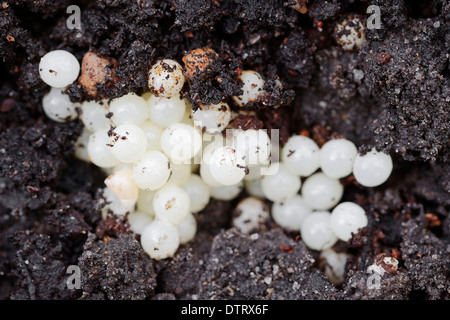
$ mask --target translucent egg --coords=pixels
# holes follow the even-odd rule
[[[153,222],[153,218],[148,214],[143,212],[136,211],[131,213],[127,216],[127,220],[130,226],[130,229],[136,234],[142,234],[143,230],[149,225]]]
[[[190,202],[189,196],[186,191],[181,188],[177,186],[172,185],[168,185],[158,190],[155,194],[153,202],[153,207],[155,214],[156,218],[166,221],[175,225],[179,223],[186,217],[189,212]]]
[[[291,172],[283,163],[279,163],[278,173],[271,175],[265,175],[262,177],[261,184],[262,190],[266,198],[272,201],[281,202],[297,194],[300,189],[301,185],[300,177]]]
[[[129,163],[137,161],[143,156],[146,151],[147,145],[147,138],[145,134],[141,128],[133,124],[122,124],[115,128],[111,134],[109,143],[111,152],[116,158],[123,162]]]
[[[137,199],[120,199],[113,191],[108,188],[103,188],[103,196],[106,203],[102,210],[103,217],[105,217],[106,213],[110,211],[114,214],[119,216],[123,216],[129,213],[134,212],[135,206]]]
[[[64,94],[63,90],[58,88],[51,88],[49,92],[43,97],[42,103],[43,109],[47,117],[54,121],[62,123],[70,121],[76,118],[78,114],[76,110],[77,104],[72,103],[68,95]]]
[[[171,97],[176,95],[180,93],[184,84],[185,80],[183,73],[182,66],[177,62],[171,59],[165,59],[157,61],[150,69],[148,76],[148,85],[150,90],[155,96],[162,97]]]
[[[200,106],[196,111],[192,111],[192,117],[195,125],[200,131],[205,132],[209,134],[215,134],[219,133],[225,129],[228,125],[230,121],[231,117],[231,112],[229,107],[227,103],[222,102],[216,105],[204,105]]]
[[[304,183],[302,189],[302,194],[304,199],[312,209],[317,210],[327,210],[332,208],[339,202],[342,197],[343,193],[343,187],[339,180],[331,178],[321,172],[319,172],[307,178]]]
[[[139,193],[139,189],[134,180],[132,171],[131,167],[126,169],[120,170],[108,176],[105,180],[105,185],[112,191],[121,199],[137,199]]]
[[[334,139],[326,142],[322,147],[320,151],[320,163],[321,169],[328,177],[339,179],[347,176],[351,174],[353,169],[353,164],[355,159],[357,155],[357,149],[355,145],[350,141],[345,139]]]
[[[360,228],[367,226],[368,220],[364,209],[360,206],[355,203],[351,202],[343,202],[336,206],[333,210],[331,214],[331,219],[330,221],[332,230],[340,240],[347,241],[352,238],[352,234],[356,234]]]
[[[245,189],[247,193],[251,196],[262,198],[264,198],[265,197],[262,189],[261,183],[261,179],[256,179],[252,180],[244,180],[245,182]]]
[[[330,213],[326,211],[317,211],[310,214],[304,219],[301,227],[300,232],[302,240],[306,246],[313,250],[325,250],[331,248],[338,240],[336,236],[333,232],[330,225]]]
[[[185,244],[189,242],[194,239],[197,229],[197,222],[194,215],[190,212],[185,218],[184,220],[180,222],[177,226],[180,237],[180,244]]]
[[[163,129],[149,121],[145,121],[140,127],[143,131],[147,137],[147,150],[161,150],[160,139],[161,141],[161,135],[163,131]]]
[[[297,194],[290,198],[289,198],[282,202],[274,202],[272,206],[272,211],[271,211],[273,220],[280,226],[286,229],[291,230],[300,230],[303,221],[308,215],[312,213],[312,209],[305,201],[301,195]]]
[[[189,196],[190,200],[190,206],[189,211],[194,213],[198,212],[202,210],[206,207],[210,200],[210,187],[205,183],[201,177],[195,174],[192,174],[187,181],[187,182],[182,185],[182,188],[186,191]]]
[[[90,161],[96,165],[102,168],[110,168],[118,165],[120,162],[111,152],[110,142],[110,138],[108,134],[108,129],[100,129],[90,135],[87,147],[87,149]]]
[[[242,107],[251,102],[255,102],[261,95],[265,93],[264,89],[263,89],[265,82],[259,73],[255,71],[251,70],[243,70],[239,78],[243,83],[243,88],[242,86],[243,93],[242,95],[233,97],[235,102],[238,106]]]
[[[168,180],[170,176],[171,172],[171,165],[169,159],[161,152],[156,150],[152,150],[146,152],[142,158],[134,165],[133,170],[133,176],[135,181],[139,188],[146,190],[155,190],[161,188]]]
[[[295,135],[290,137],[283,147],[281,156],[283,162],[287,168],[297,175],[307,177],[314,173],[320,166],[320,151],[318,145],[311,139],[307,137],[299,135]]]
[[[80,70],[80,64],[74,55],[67,51],[63,50],[55,50],[49,52],[42,57],[39,64],[39,73],[42,80],[49,86],[57,88],[63,88],[74,82],[78,77]]]
[[[180,235],[177,227],[165,221],[161,220],[155,220],[150,224],[142,231],[141,238],[141,244],[144,251],[153,259],[159,260],[171,257],[174,255],[178,248],[180,243]]]
[[[171,175],[167,183],[167,184],[171,184],[179,186],[183,185],[189,178],[191,174],[191,168],[189,164],[171,164]]]
[[[103,103],[103,105],[95,101],[87,101],[82,103],[81,107],[82,111],[81,119],[86,129],[92,132],[94,132],[100,129],[110,128],[111,122],[106,116],[108,112],[109,107]]]
[[[183,118],[185,114],[186,110],[186,105],[185,100],[181,98],[177,95],[170,98],[159,97],[153,96],[148,100],[149,112],[149,116],[151,121],[155,124],[161,127],[167,127],[172,124],[180,122]]]
[[[139,192],[136,207],[137,211],[145,213],[151,217],[153,218],[155,214],[154,215],[153,204],[154,194],[157,192],[153,190],[149,191],[141,189],[139,189]]]
[[[161,136],[161,147],[165,154],[170,158],[173,163],[190,163],[190,161],[196,154],[200,152],[202,145],[202,138],[200,133],[192,127],[185,124],[177,123],[171,125],[164,130]]]
[[[229,146],[224,146],[213,151],[210,158],[208,163],[211,174],[214,179],[223,185],[234,185],[240,182],[244,177],[246,173],[247,169],[245,161],[245,156],[240,153],[240,152]]]
[[[123,96],[112,100],[110,104],[110,110],[109,110],[112,114],[111,121],[117,126],[128,123],[137,125],[141,125],[147,119],[149,115],[149,109],[145,100],[141,97],[133,93],[128,94]]]
[[[233,218],[232,222],[235,227],[243,233],[249,233],[257,230],[264,226],[265,222],[270,219],[269,210],[267,206],[261,199],[254,197],[249,197],[240,201],[237,206],[235,210],[236,214]]]
[[[360,185],[367,187],[375,187],[380,185],[387,181],[391,173],[393,168],[393,164],[391,156],[382,152],[378,152],[374,147],[373,149],[364,155],[365,156],[358,155],[354,161],[353,172],[355,178]]]
[[[332,249],[323,250],[320,254],[320,257],[324,263],[324,274],[330,282],[337,286],[343,283],[346,270],[345,269],[346,263],[349,256],[345,253],[338,253]]]
[[[258,130],[251,129],[247,130],[233,130],[234,135],[233,138],[232,146],[246,157],[246,163],[249,165],[259,165],[263,163],[267,163],[269,159],[271,151],[271,142],[266,130]]]

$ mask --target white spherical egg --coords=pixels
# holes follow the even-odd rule
[[[76,118],[78,114],[76,110],[77,104],[71,102],[69,96],[65,94],[62,89],[58,88],[51,88],[49,92],[43,97],[42,103],[43,109],[47,117],[54,121],[62,123],[70,121]]]
[[[215,187],[210,187],[211,197],[215,199],[226,201],[231,200],[237,197],[242,191],[244,187],[244,185],[243,181],[240,181],[240,182],[234,185],[221,186]]]
[[[176,95],[180,93],[185,82],[185,78],[183,73],[182,66],[177,62],[171,59],[163,59],[158,61],[150,68],[148,76],[148,85],[150,90],[155,96],[162,97],[171,97]]]
[[[232,146],[246,157],[246,163],[249,165],[259,165],[267,162],[269,159],[271,151],[271,142],[266,130],[258,130],[250,129],[248,130],[234,130]]]
[[[338,253],[332,249],[323,250],[320,254],[320,258],[322,259],[324,266],[324,274],[330,282],[335,285],[339,285],[343,283],[345,274],[345,268],[348,257],[347,253]]]
[[[367,187],[375,187],[380,185],[387,181],[391,173],[393,168],[393,164],[391,156],[382,152],[378,152],[374,147],[372,150],[367,153],[363,156],[358,154],[354,162],[353,169],[353,173],[355,178],[360,185]]]
[[[167,183],[179,186],[183,185],[189,178],[191,174],[191,168],[189,164],[185,164],[181,163],[182,164],[171,164],[171,175]]]
[[[179,246],[180,242],[180,235],[177,227],[165,221],[161,220],[155,220],[145,228],[142,232],[140,241],[143,249],[152,259],[158,260],[167,258],[173,256],[177,250]]]
[[[121,199],[138,199],[139,189],[135,182],[133,177],[133,173],[131,168],[126,168],[113,173],[105,179],[105,185],[112,191]]]
[[[261,95],[265,93],[265,90],[263,89],[265,82],[264,80],[258,72],[251,70],[244,70],[238,78],[243,82],[243,88],[242,86],[243,93],[242,95],[233,97],[233,99],[238,106],[242,107],[251,102],[255,102]]]
[[[137,211],[145,213],[151,217],[153,218],[155,214],[154,212],[153,205],[154,194],[157,192],[153,190],[148,191],[143,189],[139,189],[139,192],[136,207]]]
[[[151,150],[146,152],[142,158],[134,165],[133,170],[133,176],[135,181],[139,188],[146,190],[155,190],[161,188],[168,180],[170,176],[171,172],[171,165],[169,160],[166,155],[159,151],[155,150]]]
[[[201,177],[196,174],[192,174],[189,178],[181,187],[186,191],[189,196],[190,200],[190,206],[189,211],[194,213],[198,212],[202,210],[206,207],[210,200],[210,187],[205,183]]]
[[[238,151],[233,148],[229,146],[225,146],[216,149],[213,151],[208,162],[209,169],[213,178],[221,184],[224,185],[234,185],[241,181],[244,177],[247,171],[245,160],[245,156]]]
[[[331,219],[330,221],[332,230],[340,240],[347,241],[352,238],[352,234],[356,234],[360,228],[367,226],[368,220],[365,211],[362,207],[355,203],[351,202],[343,202],[336,206],[333,210],[331,214]]]
[[[142,234],[143,230],[149,225],[153,222],[153,218],[148,214],[143,212],[136,211],[131,213],[126,217],[130,226],[131,231],[132,231],[136,234]]]
[[[181,188],[177,186],[172,185],[168,185],[158,190],[155,194],[153,202],[153,209],[154,209],[156,218],[166,221],[175,225],[179,223],[186,217],[189,212],[190,202],[189,196],[186,191]]]
[[[192,117],[195,125],[200,131],[205,132],[209,134],[216,134],[221,132],[226,129],[231,119],[231,111],[227,103],[221,102],[216,105],[203,105],[199,106],[197,110],[192,111]]]
[[[213,187],[218,187],[223,185],[217,181],[212,175],[209,165],[205,163],[200,164],[200,168],[199,173],[202,179],[208,186]]]
[[[249,197],[240,201],[237,206],[235,211],[236,215],[233,217],[232,224],[240,231],[247,234],[253,231],[260,229],[270,217],[269,210],[267,206],[261,199],[254,197]]]
[[[261,179],[256,179],[252,180],[244,180],[245,182],[245,189],[247,193],[251,196],[262,198],[266,197],[265,196],[262,189],[261,183]]]
[[[357,155],[357,149],[353,142],[345,139],[334,139],[326,142],[322,147],[320,151],[320,163],[321,169],[328,177],[339,179],[347,176],[351,174],[353,169],[353,164],[355,159]]]
[[[128,123],[137,125],[141,125],[148,117],[149,113],[149,109],[146,101],[141,97],[133,93],[128,93],[128,94],[118,98],[112,100],[110,104],[110,110],[109,110],[112,114],[111,121],[117,126]]]
[[[261,184],[262,190],[266,198],[272,201],[280,202],[285,200],[297,194],[300,189],[301,185],[300,177],[291,172],[283,163],[278,163],[278,170],[275,174],[269,175],[264,175],[261,180]]]
[[[190,212],[177,226],[180,237],[180,244],[185,244],[189,242],[194,239],[197,229],[197,222],[194,215]]]
[[[120,163],[120,160],[115,157],[111,152],[110,142],[110,138],[108,134],[109,129],[100,129],[90,135],[88,142],[87,149],[90,161],[96,165],[102,168],[110,168],[116,166]]]
[[[200,152],[202,145],[202,138],[199,132],[191,126],[185,124],[177,123],[171,125],[164,130],[161,136],[161,147],[165,154],[170,158],[173,163],[189,163],[190,159],[191,159]]]
[[[88,150],[87,148],[89,140],[89,136],[91,135],[91,132],[90,132],[84,128],[81,135],[80,135],[75,143],[75,157],[86,162],[90,162]]]
[[[343,193],[343,187],[339,180],[331,178],[321,172],[319,172],[307,178],[304,183],[302,189],[302,194],[304,199],[312,209],[316,210],[327,210],[332,208],[339,202],[342,197]]]
[[[118,159],[123,162],[129,163],[138,161],[143,156],[146,151],[147,145],[147,138],[145,134],[141,128],[133,124],[122,124],[115,128],[111,133],[109,146],[110,144],[111,153]]]
[[[161,150],[160,139],[161,141],[161,135],[163,131],[163,129],[150,121],[145,121],[140,127],[143,131],[147,137],[147,150]]]
[[[185,100],[181,98],[177,95],[170,98],[159,97],[153,96],[148,100],[149,112],[149,116],[151,121],[155,124],[161,127],[167,127],[172,124],[180,122],[183,118],[185,114],[186,110],[186,105]]]
[[[102,210],[103,217],[105,217],[106,213],[110,211],[114,214],[119,216],[123,216],[134,211],[137,199],[120,199],[113,191],[108,188],[103,188],[103,196],[106,203]]]
[[[312,211],[311,207],[307,204],[301,195],[297,194],[290,198],[289,198],[282,202],[274,202],[272,206],[272,211],[271,211],[273,220],[280,226],[286,229],[291,230],[299,230],[301,226],[303,221]]]
[[[92,132],[105,128],[110,129],[111,122],[106,116],[109,108],[106,104],[102,104],[98,102],[94,101],[86,101],[81,104],[82,114],[81,119],[86,129]]]
[[[317,144],[310,138],[299,135],[295,135],[290,137],[283,147],[281,156],[283,162],[287,168],[297,175],[307,177],[314,173],[320,166],[320,150]]]
[[[80,70],[80,64],[74,55],[67,51],[63,50],[55,50],[49,52],[42,57],[39,64],[39,73],[42,80],[49,86],[57,88],[63,88],[74,82],[78,77]]]
[[[366,41],[365,32],[365,27],[361,20],[357,18],[348,19],[336,25],[335,31],[335,35],[337,39],[338,44],[346,51],[356,50],[360,48]]]
[[[305,245],[311,249],[316,250],[325,250],[331,248],[338,240],[336,236],[333,232],[330,225],[330,213],[326,211],[317,211],[310,214],[304,219],[302,225],[300,229],[301,238]]]

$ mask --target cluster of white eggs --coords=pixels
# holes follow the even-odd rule
[[[299,135],[291,136],[281,150],[275,149],[266,130],[230,130],[230,122],[235,114],[224,101],[216,105],[202,105],[195,110],[179,95],[186,80],[181,65],[174,60],[166,59],[156,62],[149,70],[149,92],[139,96],[133,93],[108,101],[86,101],[79,105],[73,104],[61,90],[77,78],[80,65],[70,53],[56,51],[62,56],[41,60],[40,69],[42,79],[53,88],[43,99],[44,112],[53,120],[62,122],[77,118],[76,107],[80,108],[84,131],[77,143],[76,155],[104,169],[108,176],[105,181],[104,196],[107,202],[105,209],[119,215],[126,215],[131,229],[141,236],[142,247],[153,259],[162,259],[172,256],[180,245],[193,239],[196,232],[196,222],[194,214],[203,210],[212,198],[223,200],[233,200],[245,189],[250,197],[240,201],[237,207],[238,215],[233,218],[233,225],[247,234],[256,229],[270,217],[283,228],[300,232],[303,241],[309,248],[326,253],[338,240],[347,241],[368,223],[364,209],[352,202],[340,202],[344,191],[340,179],[352,174],[361,186],[374,187],[386,182],[392,170],[392,161],[390,156],[374,149],[364,155],[359,155],[354,144],[346,139],[335,139],[327,142],[320,148],[312,139]],[[264,81],[258,73],[248,70],[239,75],[243,83],[243,95],[232,99],[240,106],[255,100],[263,92]],[[272,200],[272,209],[268,208],[263,199]],[[328,253],[325,257],[334,257]]]

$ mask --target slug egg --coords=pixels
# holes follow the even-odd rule
[[[167,258],[173,256],[179,246],[180,242],[180,235],[177,227],[165,221],[161,220],[155,220],[146,227],[142,232],[140,241],[143,249],[152,259],[158,260]]]
[[[42,57],[39,64],[39,73],[42,80],[48,85],[55,88],[63,88],[74,82],[78,77],[80,70],[80,64],[74,55],[67,51],[63,50],[55,50],[49,52]]]
[[[244,187],[244,183],[245,182],[241,181],[240,182],[234,185],[228,185],[213,187],[210,188],[211,197],[218,200],[228,201],[236,198],[242,191]]]
[[[331,217],[330,221],[332,230],[340,240],[347,241],[352,238],[352,234],[356,234],[360,228],[367,226],[368,220],[364,209],[355,203],[351,202],[343,202],[336,206],[331,213]]]
[[[123,96],[112,100],[110,104],[110,112],[112,112],[112,116],[111,120],[117,126],[122,124],[129,123],[137,125],[141,125],[148,117],[149,113],[148,107],[146,101],[141,97],[133,93],[128,94]]]
[[[122,124],[115,128],[112,132],[109,145],[110,145],[111,153],[118,159],[123,162],[128,163],[134,162],[140,159],[144,154],[146,150],[147,146],[147,139],[143,130],[139,127],[133,124]]]
[[[63,93],[63,89],[57,88],[51,88],[49,92],[43,97],[42,103],[43,109],[48,118],[54,121],[62,123],[70,121],[76,118],[78,114],[77,115],[76,107],[77,105],[71,102],[69,96]]]
[[[109,108],[106,106],[94,101],[87,101],[82,103],[81,107],[82,111],[81,119],[86,129],[92,132],[94,132],[100,129],[107,128],[109,129],[111,122],[106,116]]]
[[[309,176],[317,170],[320,166],[320,150],[317,144],[310,138],[299,135],[295,135],[290,137],[283,147],[281,157],[282,155],[282,160],[286,167],[294,173],[300,176]]]
[[[343,187],[339,180],[331,178],[327,176],[321,172],[319,172],[307,178],[304,183],[302,189],[302,194],[306,202],[312,209],[317,210],[327,210],[332,208],[339,202],[342,197],[343,193]]]
[[[232,145],[236,150],[243,154],[246,158],[246,163],[250,165],[259,165],[268,161],[270,156],[270,146],[271,142],[266,130],[258,130],[250,129],[248,130],[234,130]]]
[[[183,118],[185,114],[186,110],[186,102],[178,96],[174,96],[169,98],[163,97],[151,96],[148,101],[149,111],[149,117],[152,122],[157,125],[161,127],[167,127],[172,124],[180,122]]]
[[[153,222],[153,218],[148,214],[143,212],[136,211],[131,213],[126,217],[130,226],[131,231],[132,231],[136,234],[142,234],[143,230],[149,225]]]
[[[152,150],[146,152],[143,157],[139,161],[134,164],[133,171],[133,176],[135,181],[139,188],[146,190],[155,190],[161,188],[168,180],[170,176],[171,172],[171,165],[168,158],[161,152],[156,150]]]
[[[234,217],[232,221],[233,225],[234,226],[243,233],[249,234],[250,232],[255,231],[261,228],[270,217],[269,214],[269,210],[266,205],[261,199],[254,197],[249,197],[240,201],[237,206],[235,211],[236,215]]]
[[[391,173],[393,168],[393,164],[391,156],[382,152],[378,152],[374,147],[373,149],[363,156],[358,154],[354,162],[353,169],[353,173],[355,178],[360,185],[367,187],[375,187],[380,185],[387,181]]]
[[[191,199],[190,204],[189,211],[194,213],[198,212],[202,210],[206,207],[209,202],[210,198],[210,187],[205,183],[201,177],[196,174],[192,174],[188,179],[182,186],[182,187],[187,193]]]
[[[321,169],[328,177],[339,179],[347,176],[351,174],[353,169],[353,164],[355,159],[357,155],[357,149],[355,145],[350,141],[345,139],[335,139],[326,142],[322,147],[320,151],[320,163]]]
[[[221,102],[216,105],[203,105],[199,106],[197,110],[192,111],[192,117],[195,125],[199,130],[203,131],[208,134],[215,134],[219,133],[225,129],[228,125],[231,119],[231,111],[227,103]]]
[[[153,202],[153,207],[155,214],[156,218],[166,221],[175,225],[181,222],[187,215],[189,213],[190,201],[189,194],[181,188],[177,186],[172,185],[168,185],[158,190],[155,194]]]
[[[194,239],[197,229],[197,222],[194,215],[192,213],[188,213],[188,214],[177,226],[180,237],[180,244],[185,244]]]
[[[171,125],[165,129],[161,135],[161,139],[160,141],[162,149],[167,156],[175,163],[186,163],[200,151],[202,146],[202,138],[199,132],[191,126],[185,124],[177,123]]]
[[[160,97],[165,97],[167,98],[172,97],[180,93],[185,81],[185,78],[183,74],[182,67],[179,63],[171,59],[164,59],[156,62],[150,69],[148,75],[148,85],[150,90],[155,96]]]
[[[243,84],[242,91],[243,89],[243,94],[239,96],[234,96],[233,99],[238,106],[242,107],[249,103],[249,102],[253,102],[257,100],[261,95],[265,93],[264,89],[263,89],[265,82],[259,73],[255,71],[251,70],[245,70],[240,74],[239,78]]]
[[[212,153],[209,160],[209,167],[212,177],[222,185],[234,185],[241,181],[244,177],[247,169],[245,161],[245,156],[238,151],[233,148],[228,146],[224,146],[216,149]]]
[[[108,134],[108,129],[100,129],[90,135],[88,142],[87,149],[90,161],[99,167],[104,168],[110,168],[118,165],[120,162],[111,152],[111,147],[109,147],[110,142],[110,138]]]
[[[274,202],[272,206],[272,217],[275,222],[280,226],[286,229],[291,230],[300,230],[303,220],[313,211],[310,207],[305,201],[301,195],[296,194],[292,197],[282,202]]]
[[[331,248],[338,240],[336,236],[333,232],[331,228],[330,221],[330,213],[326,211],[317,211],[307,216],[304,220],[300,229],[301,238],[307,247],[314,250],[325,250]]]
[[[285,200],[297,194],[300,189],[301,185],[301,181],[299,177],[288,170],[284,163],[279,163],[278,172],[272,175],[266,175],[262,177],[261,184],[262,190],[266,198],[272,201],[276,202],[280,202]]]

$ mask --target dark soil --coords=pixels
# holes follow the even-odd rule
[[[87,1],[0,0],[0,259],[0,299],[392,299],[450,299],[450,293],[450,143],[450,2],[446,0],[403,1],[399,0],[346,1],[264,0],[207,0]],[[342,181],[346,186],[344,199],[357,202],[365,208],[370,224],[347,243],[338,243],[336,248],[349,254],[345,282],[336,289],[323,275],[317,263],[317,253],[307,249],[295,233],[288,233],[271,223],[258,233],[244,236],[231,227],[230,221],[236,202],[213,201],[197,216],[199,227],[195,240],[179,249],[174,258],[158,262],[149,259],[129,230],[125,219],[113,217],[101,220],[103,174],[99,169],[74,158],[74,143],[83,128],[79,121],[59,125],[45,117],[40,101],[49,88],[39,79],[38,61],[48,50],[69,49],[80,61],[89,50],[116,62],[114,76],[96,85],[97,99],[119,97],[131,91],[141,94],[147,90],[147,70],[158,58],[171,58],[181,61],[192,49],[210,48],[216,52],[207,71],[194,73],[182,93],[194,105],[225,100],[236,110],[231,97],[242,90],[237,78],[242,70],[252,69],[261,73],[266,81],[266,95],[244,108],[256,111],[256,116],[242,116],[235,121],[234,127],[279,129],[281,144],[293,133],[308,135],[321,144],[332,137],[344,137],[355,142],[363,153],[373,146],[393,155],[394,171],[388,182],[378,188],[370,189],[359,186],[351,176]],[[342,51],[333,38],[334,25],[352,13],[367,17],[366,9],[371,3],[380,6],[382,29],[365,31],[369,41],[358,51]],[[399,262],[399,269],[383,277],[380,290],[368,290],[366,269],[381,254],[395,256]],[[75,3],[81,7],[81,30],[66,28],[66,7]],[[66,268],[71,265],[79,265],[82,275],[81,290],[68,290]],[[81,84],[75,82],[66,90],[73,102],[93,99]]]

